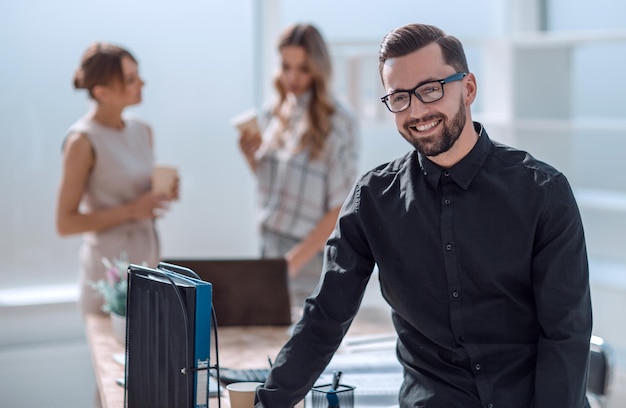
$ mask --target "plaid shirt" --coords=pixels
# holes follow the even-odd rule
[[[354,184],[357,176],[359,142],[356,122],[353,116],[335,100],[336,111],[331,118],[332,127],[322,153],[318,159],[312,161],[308,150],[296,151],[305,126],[306,111],[310,98],[310,93],[294,100],[287,129],[281,135],[286,142],[280,147],[270,146],[271,139],[279,122],[278,118],[271,116],[271,109],[265,109],[260,118],[260,124],[263,134],[263,143],[256,156],[257,163],[258,197],[259,206],[258,221],[261,227],[299,239],[306,237],[329,210],[341,206]]]

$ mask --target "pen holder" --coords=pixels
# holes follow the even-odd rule
[[[314,386],[311,391],[311,402],[313,408],[329,408],[329,403],[327,397],[332,384],[326,384],[324,385]],[[355,387],[347,385],[340,384],[335,392],[338,399],[340,408],[354,408],[354,391]]]

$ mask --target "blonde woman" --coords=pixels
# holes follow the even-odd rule
[[[292,301],[298,307],[317,285],[322,267],[322,249],[336,222],[339,211],[356,178],[358,163],[358,137],[356,121],[353,116],[331,93],[331,64],[327,45],[317,28],[308,24],[295,24],[283,31],[277,44],[281,64],[274,81],[277,97],[259,115],[260,133],[242,132],[239,138],[240,149],[257,180],[259,206],[258,213],[263,257],[284,257],[288,263]]]

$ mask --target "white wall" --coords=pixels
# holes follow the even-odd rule
[[[88,346],[85,339],[83,326],[75,302],[48,305],[20,307],[0,307],[0,405],[4,408],[15,408],[24,406],[58,408],[83,408],[92,406],[96,388]]]
[[[74,91],[71,86],[73,73],[85,48],[92,41],[103,40],[121,44],[129,48],[139,60],[141,72],[147,83],[142,104],[132,109],[154,125],[158,161],[179,165],[182,179],[181,200],[160,223],[164,256],[211,256],[252,255],[256,253],[252,180],[236,150],[235,134],[228,124],[228,117],[253,105],[255,89],[254,83],[253,36],[254,24],[250,0],[221,2],[186,0],[176,2],[143,0],[96,3],[77,0],[0,2],[0,149],[3,153],[0,177],[0,191],[4,191],[0,210],[0,289],[42,283],[72,282],[76,280],[78,238],[58,238],[54,226],[54,212],[61,165],[61,143],[67,127],[90,107],[85,91]]]

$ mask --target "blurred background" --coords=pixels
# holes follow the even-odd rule
[[[398,135],[390,115],[379,101],[382,91],[377,70],[377,50],[383,36],[397,26],[415,22],[436,24],[465,43],[471,70],[478,76],[479,96],[474,107],[475,118],[483,122],[493,139],[525,149],[563,171],[572,183],[583,215],[590,257],[595,334],[606,339],[615,351],[619,392],[625,392],[626,330],[619,313],[626,308],[626,179],[619,168],[626,152],[625,82],[622,74],[626,61],[626,4],[618,0],[439,0],[390,0],[382,2],[355,0],[233,0],[220,2],[196,0],[111,0],[104,2],[77,0],[0,1],[0,150],[5,156],[0,169],[0,406],[7,406],[90,407],[94,385],[89,354],[76,305],[79,237],[61,239],[55,233],[54,216],[61,166],[61,143],[69,126],[90,108],[86,92],[73,90],[72,77],[84,50],[92,41],[108,41],[127,47],[139,61],[140,72],[146,82],[143,104],[129,109],[153,124],[158,162],[178,166],[181,176],[181,199],[159,223],[164,257],[226,258],[258,256],[254,183],[237,148],[236,133],[228,124],[229,118],[252,107],[259,107],[272,93],[270,78],[278,64],[275,43],[278,33],[291,22],[311,22],[319,27],[332,48],[335,91],[358,114],[362,137],[362,171],[403,154],[411,147]]]

